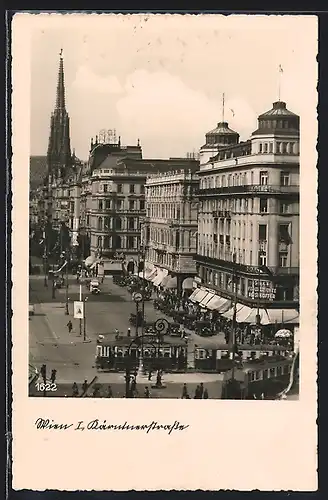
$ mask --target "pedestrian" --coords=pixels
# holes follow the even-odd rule
[[[194,399],[198,399],[200,398],[199,394],[200,396],[200,387],[198,384],[195,390],[195,391]]]
[[[83,384],[82,385],[82,392],[85,393],[88,387],[88,384],[87,379],[85,379]]]
[[[136,385],[137,387],[136,377],[134,377],[133,379],[132,377],[131,386],[131,393],[133,396],[136,392],[137,394],[137,389]]]
[[[145,389],[144,393],[145,397],[146,398],[150,398],[150,394],[148,386],[146,386]]]
[[[73,328],[73,326],[71,320],[69,320],[67,324],[68,331],[70,334]]]
[[[202,382],[199,387],[199,395],[200,399],[203,397],[204,387]]]
[[[55,369],[53,369],[51,373],[51,375],[50,379],[52,383],[53,384],[54,384],[56,380],[56,376],[57,370]]]
[[[42,378],[45,384],[46,382],[46,366],[44,363],[41,367],[40,371]]]
[[[72,393],[73,397],[77,397],[79,394],[78,387],[76,383],[77,382],[74,382],[72,388]]]
[[[153,370],[149,369],[148,380],[151,381],[152,375],[152,371]]]
[[[161,387],[162,385],[162,378],[160,370],[158,370],[157,375],[156,385],[157,387]]]
[[[185,382],[183,385],[182,395],[182,399],[187,399],[188,393],[187,386]]]
[[[130,337],[131,335],[131,328],[129,327],[127,331],[127,336]]]
[[[203,396],[203,399],[208,399],[209,397],[208,391],[207,388],[205,388]]]
[[[119,337],[119,331],[116,327],[115,329],[115,339],[117,340]]]
[[[109,385],[107,391],[107,396],[108,398],[112,398],[113,396],[111,385]]]

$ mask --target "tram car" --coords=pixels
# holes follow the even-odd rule
[[[293,358],[291,357],[277,361],[270,361],[270,358],[262,363],[251,363],[243,368],[244,376],[242,387],[245,399],[258,399],[262,397],[266,399],[271,399],[276,397],[288,384],[291,374],[293,362]]]
[[[204,342],[204,344],[196,344],[194,353],[195,361],[195,367],[197,370],[209,372],[219,372],[231,369],[232,365],[231,353],[228,348],[227,344],[221,344],[214,342]],[[242,344],[237,346],[237,349],[235,353],[235,360],[237,363],[260,362],[264,359],[269,358],[280,360],[285,359],[291,356],[291,351],[286,346],[272,345],[246,345]]]
[[[143,362],[144,366],[147,371],[155,371],[159,369],[168,372],[184,372],[187,368],[187,342],[182,339],[172,338],[169,336],[163,336],[160,341],[155,337],[143,337]],[[114,340],[110,340],[102,336],[104,338],[98,338],[96,349],[96,367],[98,371],[124,371],[127,369],[134,370],[138,369],[141,352],[141,337],[131,340],[131,337],[124,337]]]

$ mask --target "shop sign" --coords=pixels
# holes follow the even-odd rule
[[[257,280],[253,280],[252,284],[248,286],[248,297],[252,299],[269,300],[275,300],[276,294],[276,287],[274,287],[272,282],[270,281],[262,281],[261,279],[260,284]]]

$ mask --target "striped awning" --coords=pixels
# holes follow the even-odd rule
[[[209,301],[206,305],[207,308],[211,310],[216,310],[217,307],[221,304],[223,299],[219,296],[217,295],[213,295],[215,296],[211,297]]]
[[[226,318],[227,319],[232,320],[233,318],[235,307],[235,306],[232,307],[227,310],[227,311],[222,313],[222,316]],[[236,316],[237,318],[237,314],[243,307],[243,305],[238,303],[236,305]]]
[[[207,290],[203,289],[199,289],[199,292],[194,299],[195,302],[201,303],[203,299],[207,296],[208,293]]]
[[[196,297],[200,291],[199,287],[198,289],[197,287],[190,296],[189,299],[189,300],[193,302],[196,302]]]
[[[203,307],[207,307],[208,302],[216,295],[214,293],[208,292],[206,296],[201,300],[200,305]]]

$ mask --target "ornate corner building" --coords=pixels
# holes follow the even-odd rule
[[[287,109],[286,103],[279,101],[274,103],[272,109],[258,116],[258,126],[248,141],[240,142],[238,133],[230,129],[226,122],[218,123],[217,127],[206,135],[206,142],[200,150],[199,190],[198,249],[196,260],[198,272],[203,284],[221,296],[231,299],[235,292],[231,274],[237,274],[237,298],[241,305],[260,308],[298,309],[299,305],[299,133],[299,117]]]

